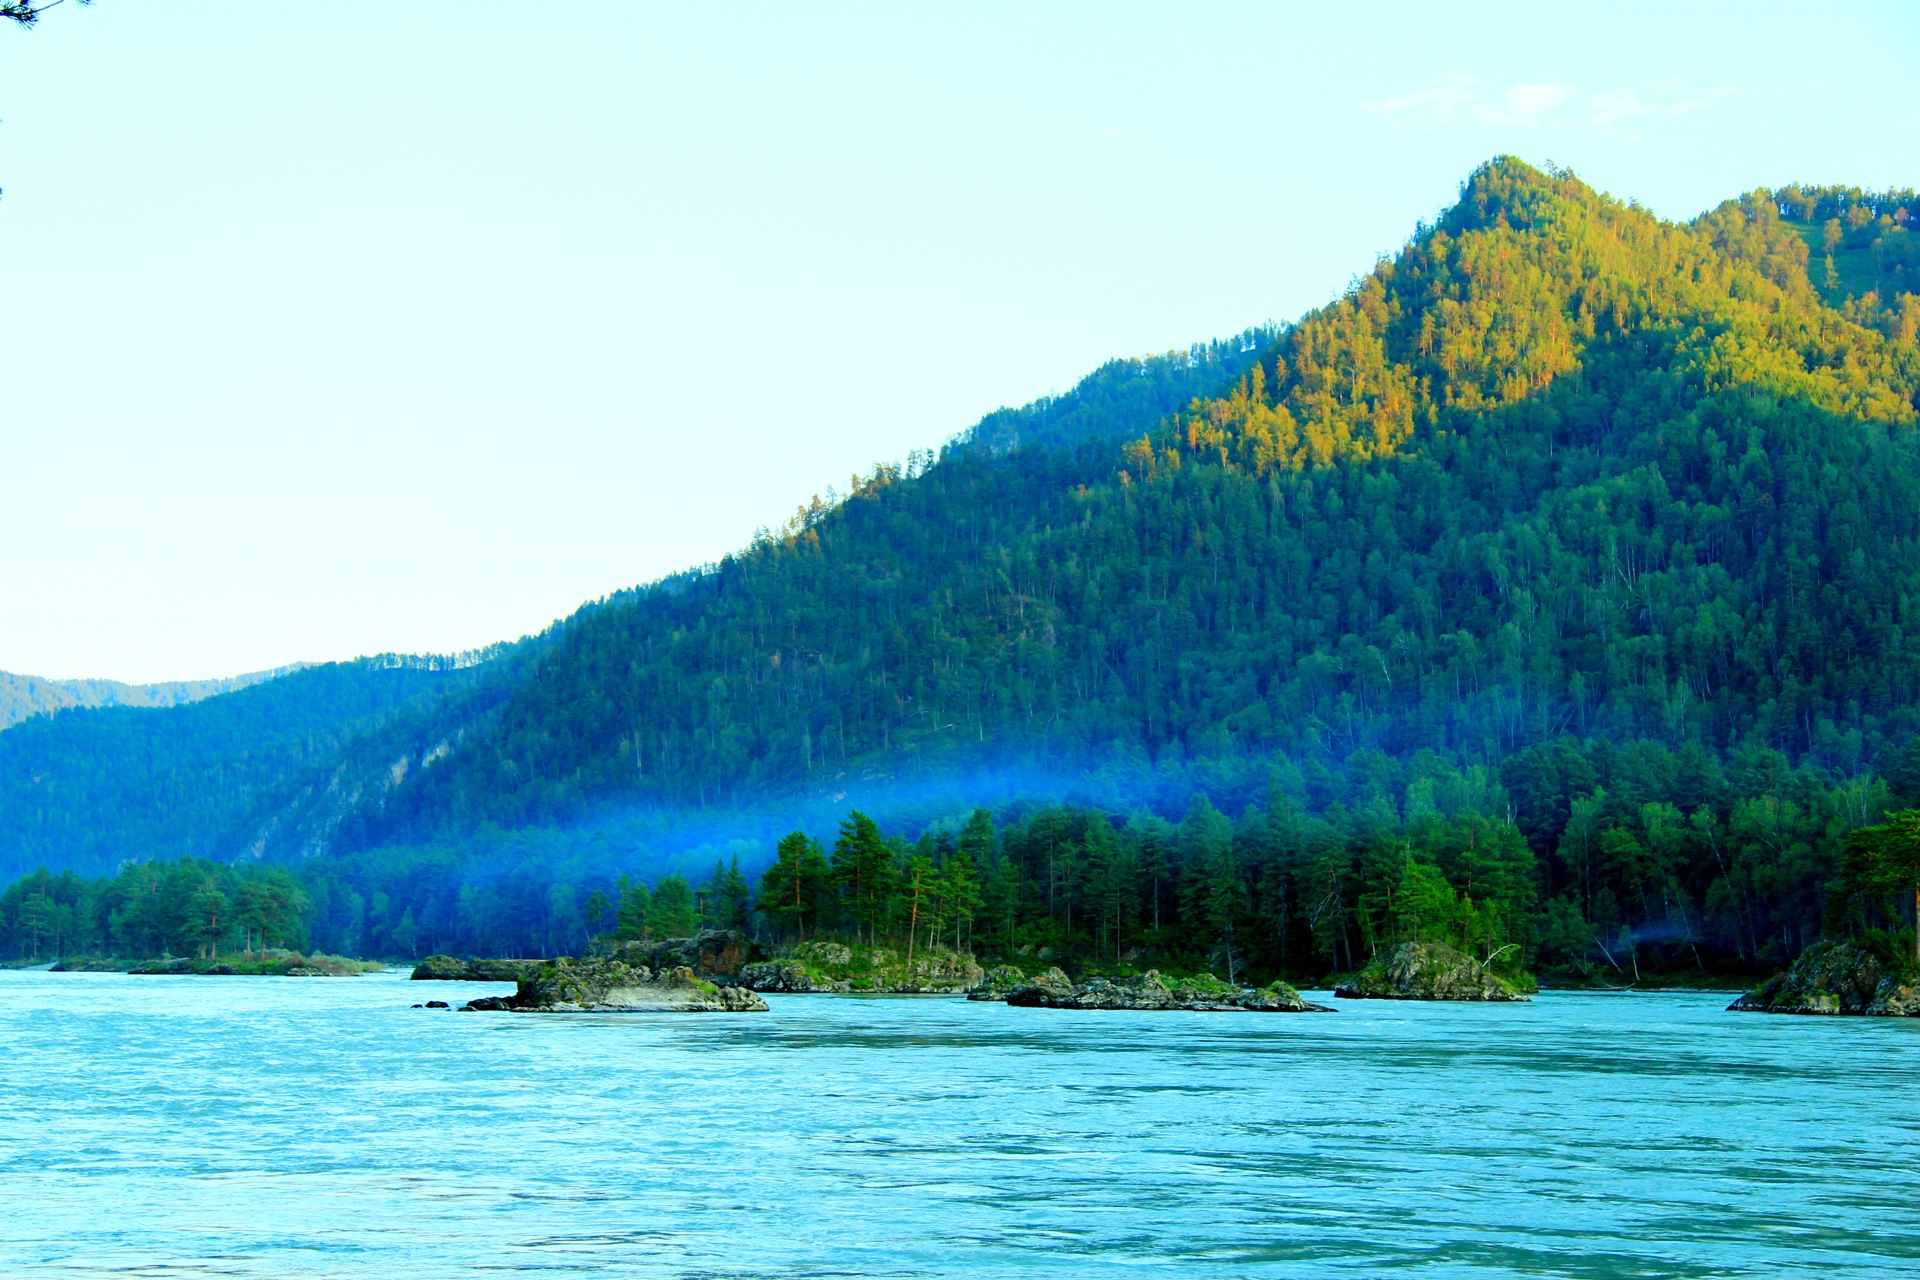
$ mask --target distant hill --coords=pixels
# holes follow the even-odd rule
[[[141,858],[189,855],[225,860],[259,856],[277,839],[293,853],[318,851],[345,815],[404,776],[409,745],[394,747],[389,737],[399,723],[407,734],[432,731],[450,711],[460,722],[445,729],[454,736],[485,714],[487,694],[514,661],[511,651],[489,663],[462,666],[447,660],[388,657],[314,665],[237,690],[167,707],[74,707],[31,718],[0,734],[0,876],[43,866],[96,871]]]
[[[227,693],[300,670],[307,664],[294,665],[219,679],[168,682],[138,685],[103,679],[57,680],[0,671],[0,731],[32,716],[77,707],[171,707]]]

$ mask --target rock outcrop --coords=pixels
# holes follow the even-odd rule
[[[1053,968],[1012,988],[1004,999],[1011,1006],[1080,1009],[1175,1011],[1332,1012],[1328,1007],[1305,1001],[1293,987],[1279,980],[1262,989],[1248,991],[1205,974],[1191,978],[1166,980],[1155,969],[1137,976],[1118,979],[1094,978],[1083,984],[1073,984],[1058,968]]]
[[[968,1000],[1000,1002],[1005,1000],[1012,990],[1026,982],[1026,975],[1017,967],[1010,965],[999,965],[987,971],[980,984],[968,991],[967,996]]]
[[[532,967],[549,962],[540,960],[462,959],[444,955],[433,955],[416,964],[411,976],[412,980],[515,982]]]
[[[819,992],[897,994],[960,994],[979,986],[986,975],[972,956],[939,948],[916,950],[910,958],[902,949],[884,946],[864,946],[817,940],[795,944],[774,960],[746,963],[739,970],[739,983],[759,992]]]
[[[811,993],[835,989],[832,985],[822,986],[800,961],[789,958],[754,962],[744,965],[740,975],[741,984],[756,992],[769,993]],[[847,989],[843,983],[838,989]]]
[[[617,958],[548,961],[529,967],[518,980],[516,994],[510,997],[485,997],[467,1002],[466,1011],[566,1012],[726,1012],[767,1011],[766,1001],[744,987],[720,985],[702,978],[687,966],[653,969]]]
[[[1807,949],[1788,970],[1773,977],[1729,1005],[1728,1010],[1809,1015],[1920,1016],[1920,983],[1905,975],[1894,973],[1870,952],[1848,941],[1819,943]]]
[[[268,976],[313,977],[351,976],[385,969],[385,963],[357,960],[320,954],[306,955],[282,950],[268,952],[229,954],[214,958],[177,957],[145,960],[125,969],[130,975],[151,976]]]
[[[1443,943],[1404,943],[1388,957],[1379,957],[1334,991],[1338,998],[1446,1001],[1528,1001],[1532,997],[1504,978],[1488,971],[1480,962]]]
[[[754,944],[746,934],[736,930],[704,930],[690,937],[626,942],[620,945],[611,953],[613,957],[634,965],[642,965],[655,970],[689,968],[702,979],[721,985],[745,985],[743,971],[753,959]]]

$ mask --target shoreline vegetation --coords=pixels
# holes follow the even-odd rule
[[[316,977],[351,976],[382,971],[392,967],[387,961],[334,956],[319,952],[307,954],[278,948],[252,953],[233,953],[193,957],[163,956],[138,958],[91,956],[63,958],[48,966],[51,973],[119,972],[137,976],[271,976]]]

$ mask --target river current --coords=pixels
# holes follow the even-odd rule
[[[1545,994],[1528,1006],[1340,1002],[1338,1015],[1102,1013],[1018,1009],[950,998],[770,997],[768,1015],[536,1015],[442,1013],[408,1006],[506,990],[478,984],[409,983],[401,973],[342,979],[177,978],[8,971],[0,983],[0,1277],[364,1277],[381,1280],[504,1274],[635,1277],[936,1277],[1180,1275],[1236,1277],[1920,1277],[1920,1024],[1725,1014],[1726,994]]]

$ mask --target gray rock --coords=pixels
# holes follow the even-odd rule
[[[741,984],[756,992],[795,993],[810,993],[833,989],[830,984],[821,984],[812,977],[800,962],[790,959],[779,959],[770,961],[752,962],[743,966],[739,975]]]
[[[1076,986],[1056,968],[1014,987],[1006,997],[1007,1004],[1019,1007],[1158,1011],[1332,1012],[1326,1007],[1303,1000],[1292,986],[1278,981],[1254,992],[1220,981],[1209,974],[1168,981],[1156,969],[1137,976],[1118,979],[1095,978]]]
[[[1787,971],[1774,976],[1728,1006],[1729,1010],[1787,1014],[1843,1016],[1920,1016],[1920,986],[1904,975],[1892,973],[1877,957],[1849,941],[1821,942],[1807,949]]]
[[[967,999],[979,1001],[1005,1001],[1012,990],[1026,982],[1026,975],[1017,967],[1010,965],[1000,965],[986,972],[980,984],[967,992]]]
[[[411,980],[477,981],[516,982],[530,967],[548,962],[540,961],[493,959],[460,959],[444,955],[433,955],[418,963],[411,974]]]
[[[466,1010],[505,1010],[529,1012],[724,1012],[765,1011],[769,1008],[761,997],[741,986],[723,986],[699,977],[687,965],[656,970],[615,958],[551,961],[532,968],[520,978],[514,997],[490,997],[468,1002]]]
[[[745,985],[743,971],[752,960],[754,945],[747,935],[736,930],[706,930],[689,937],[625,942],[612,953],[613,958],[654,970],[691,969],[703,980],[720,985]]]
[[[1389,956],[1378,958],[1334,991],[1339,998],[1487,1002],[1529,1001],[1532,997],[1487,969],[1478,961],[1442,942],[1404,943]]]

